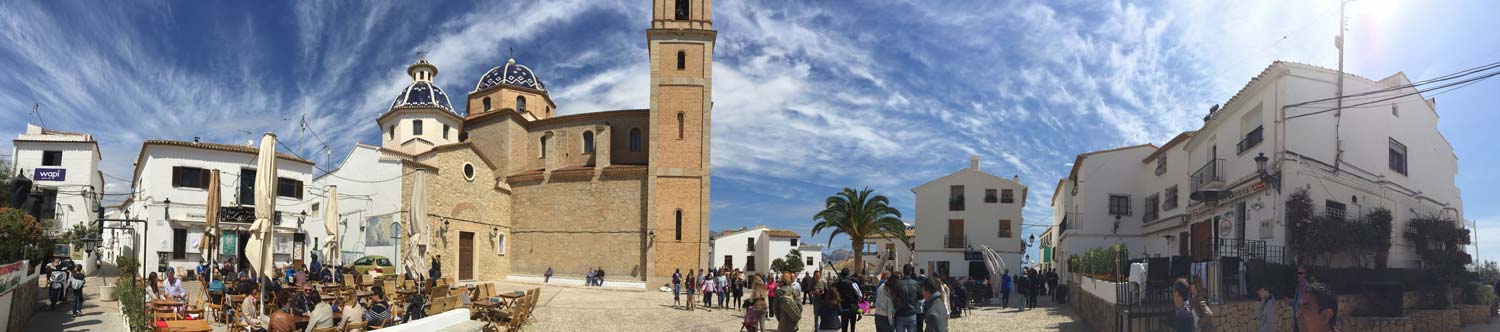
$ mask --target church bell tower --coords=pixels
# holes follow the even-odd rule
[[[710,163],[712,98],[712,65],[716,34],[712,27],[711,0],[653,0],[653,17],[647,33],[650,67],[650,117],[647,227],[651,232],[648,241],[648,285],[668,282],[674,269],[706,268],[711,260],[708,256],[709,224]]]

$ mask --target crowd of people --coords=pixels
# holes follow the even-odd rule
[[[883,272],[876,276],[861,278],[844,269],[835,276],[825,276],[822,271],[804,272],[800,277],[791,271],[777,274],[751,273],[729,268],[677,270],[672,276],[673,306],[684,310],[715,309],[744,310],[743,331],[773,330],[794,332],[804,316],[811,315],[815,332],[855,332],[858,320],[873,316],[877,332],[896,331],[947,331],[948,318],[957,317],[969,306],[968,293],[989,282],[936,274],[920,273],[909,263],[899,271]],[[804,308],[811,304],[811,313],[804,315]],[[775,326],[766,325],[767,320],[775,320]]]
[[[1282,306],[1291,307],[1293,330],[1300,332],[1321,332],[1338,331],[1338,297],[1332,288],[1326,284],[1314,281],[1309,266],[1296,266],[1297,285],[1293,295],[1278,302],[1274,295],[1265,287],[1257,288],[1256,293],[1259,300],[1257,311],[1256,331],[1267,332],[1277,330],[1278,308]],[[1173,281],[1171,292],[1173,302],[1177,308],[1171,317],[1171,325],[1174,331],[1181,332],[1212,331],[1216,328],[1208,302],[1200,291],[1202,281],[1197,276],[1192,277],[1182,276]]]
[[[421,318],[422,310],[407,310],[406,317],[392,317],[392,306],[381,285],[371,286],[369,297],[345,296],[328,296],[313,287],[316,282],[342,283],[342,275],[352,272],[341,266],[325,266],[314,254],[310,264],[291,264],[279,269],[278,278],[257,277],[248,269],[241,269],[227,260],[214,267],[201,261],[196,274],[207,284],[208,301],[220,304],[224,296],[243,296],[243,300],[232,306],[225,307],[226,314],[253,331],[287,332],[301,330],[310,331],[314,329],[335,327],[341,329],[350,324],[365,323],[369,326],[384,326],[401,321]],[[159,300],[187,300],[180,281],[174,273],[166,273],[166,280],[160,280],[154,272],[147,275],[147,302]],[[216,269],[218,277],[210,278],[210,269]],[[270,308],[262,307],[270,294]],[[298,327],[298,320],[306,321],[306,327]],[[338,312],[339,319],[333,319]]]
[[[1048,269],[1044,271],[1028,267],[1023,268],[1022,272],[1012,275],[1008,269],[1003,271],[1001,275],[1000,298],[1002,308],[1009,308],[1012,291],[1018,295],[1018,310],[1023,310],[1034,308],[1038,302],[1038,295],[1053,295],[1055,303],[1058,292],[1058,275],[1054,269]]]

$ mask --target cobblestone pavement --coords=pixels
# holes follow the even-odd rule
[[[604,329],[614,331],[739,331],[743,315],[743,310],[717,308],[705,310],[688,311],[672,305],[671,294],[654,291],[623,290],[544,285],[535,312],[536,324],[527,327],[527,331],[579,331]],[[1085,331],[1087,327],[1073,313],[1071,308],[1052,306],[1049,302],[1035,309],[1026,311],[988,307],[971,310],[965,317],[949,320],[950,331]],[[502,291],[520,290],[538,287],[538,284],[499,282],[496,289]],[[812,331],[811,306],[806,306],[799,327],[799,331]],[[858,322],[857,331],[874,331],[874,316],[866,316]],[[773,320],[768,322],[768,328],[775,328]]]

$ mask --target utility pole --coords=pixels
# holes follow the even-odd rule
[[[1348,3],[1355,0],[1340,0],[1339,21],[1338,34],[1335,39],[1335,45],[1338,50],[1338,71],[1336,97],[1336,106],[1334,114],[1335,122],[1335,149],[1334,172],[1336,175],[1341,168],[1342,144],[1342,140],[1340,134],[1340,128],[1342,108],[1342,96],[1344,88],[1344,75],[1345,32],[1347,20],[1345,14],[1345,10]]]

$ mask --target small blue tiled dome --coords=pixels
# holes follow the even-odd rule
[[[393,111],[399,108],[412,107],[435,107],[452,112],[455,112],[451,105],[448,97],[443,90],[436,85],[425,81],[415,81],[407,87],[396,97],[391,106],[391,110]]]
[[[513,58],[507,61],[507,64],[495,67],[486,72],[476,86],[474,92],[502,84],[542,91],[546,92],[545,84],[526,66],[519,64],[518,65]]]

